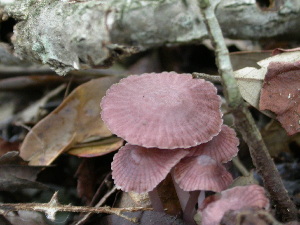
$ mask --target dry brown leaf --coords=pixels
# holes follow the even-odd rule
[[[260,104],[259,106],[261,110],[270,110],[276,114],[279,121],[286,131],[290,135],[300,132],[300,61],[292,63],[288,62],[285,63],[281,62],[274,62],[270,63],[263,85],[260,98]]]
[[[295,62],[300,60],[300,52],[287,52],[267,58],[256,63],[262,68],[258,69],[251,67],[247,67],[240,70],[235,71],[234,74],[236,79],[242,96],[247,102],[253,106],[258,109],[259,107],[259,103],[260,93],[265,75],[267,72],[267,68],[270,62]]]
[[[33,127],[31,131],[27,135],[20,149],[21,157],[29,161],[31,165],[49,165],[63,152],[69,149],[76,144],[91,138],[100,138],[112,136],[112,134],[106,127],[100,117],[100,102],[106,91],[112,84],[118,82],[120,78],[112,77],[106,77],[89,81],[75,89],[62,103],[59,107]]]
[[[68,151],[66,152],[69,154],[81,157],[93,157],[105,155],[118,149],[122,146],[124,141],[120,138],[115,136],[110,136],[112,137],[107,138],[97,141],[89,143],[80,144],[75,146]]]
[[[295,142],[293,143],[300,145],[300,133],[297,134],[292,136],[288,136],[286,132],[277,120],[272,120],[271,122],[264,127],[261,131],[262,136],[264,141],[268,148],[269,152],[272,157],[278,157],[280,153],[284,152],[288,152],[291,153],[292,151],[291,147],[291,143]]]

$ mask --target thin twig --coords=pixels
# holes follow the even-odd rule
[[[247,169],[240,160],[238,156],[234,157],[232,160],[234,165],[239,171],[242,175],[246,177],[250,175],[249,171]]]
[[[219,76],[206,74],[204,73],[199,73],[195,72],[193,73],[192,74],[193,78],[196,79],[204,79],[208,81],[215,82],[216,82],[220,83],[221,81],[221,77]]]
[[[228,51],[218,22],[214,13],[215,8],[211,5],[209,0],[199,0],[201,11],[203,15],[205,23],[215,49],[216,55],[216,61],[222,80],[222,84],[224,88],[224,94],[228,104],[229,109],[231,110],[235,120],[235,125],[242,135],[244,140],[248,145],[253,162],[256,167],[257,171],[262,177],[265,187],[269,193],[275,205],[277,215],[284,221],[291,221],[297,219],[297,210],[294,203],[290,199],[279,174],[271,157],[263,141],[259,131],[252,116],[246,106],[242,98],[236,81],[234,77]]]
[[[11,203],[0,204],[0,214],[4,215],[8,212],[13,211],[18,211],[22,210],[27,211],[36,211],[45,213],[48,219],[55,220],[55,216],[56,212],[76,212],[83,213],[81,212],[94,213],[99,213],[114,214],[123,218],[129,221],[136,223],[138,219],[134,218],[130,218],[122,214],[124,212],[150,211],[154,209],[150,208],[137,207],[119,208],[104,207],[96,208],[92,207],[76,206],[66,205],[62,205],[58,202],[57,195],[56,191],[49,203],[25,203],[9,204]]]
[[[108,192],[107,192],[95,206],[95,207],[99,208],[98,207],[102,206],[111,195],[117,190],[116,186],[115,186]],[[88,213],[84,215],[75,225],[81,225],[85,223],[90,217],[92,214],[93,213]]]

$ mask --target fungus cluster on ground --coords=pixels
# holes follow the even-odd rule
[[[222,164],[228,162],[237,154],[239,142],[234,130],[226,125],[222,125],[221,99],[217,94],[217,90],[213,84],[202,79],[193,79],[191,74],[178,74],[174,72],[164,72],[159,74],[152,73],[140,75],[134,75],[123,79],[109,89],[101,102],[101,117],[111,132],[124,139],[127,143],[114,157],[112,164],[112,176],[117,187],[126,192],[130,191],[139,193],[150,192],[171,172],[183,212],[196,207],[197,197],[192,199],[182,199],[181,191],[212,191],[219,192],[226,189],[233,181],[232,176]],[[185,216],[186,221],[190,221],[193,212],[189,210],[191,214]]]

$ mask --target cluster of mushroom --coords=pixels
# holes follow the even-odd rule
[[[112,176],[117,187],[127,192],[131,191],[139,193],[150,192],[171,172],[175,181],[183,191],[206,190],[219,192],[227,188],[233,180],[231,175],[222,164],[229,161],[237,154],[239,142],[234,130],[223,124],[221,109],[221,99],[217,94],[217,90],[213,84],[202,79],[193,79],[191,74],[178,74],[174,72],[164,72],[157,74],[153,73],[129,76],[110,88],[101,102],[101,117],[109,129],[115,134],[128,142],[114,157],[112,164]]]

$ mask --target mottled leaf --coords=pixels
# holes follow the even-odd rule
[[[290,135],[300,132],[300,61],[291,63],[287,62],[271,62],[268,67],[268,70],[266,74],[261,93],[259,106],[261,110],[270,110],[276,114],[277,118],[286,131]]]
[[[21,155],[25,160],[29,160],[31,165],[48,165],[62,153],[74,146],[76,144],[92,138],[96,139],[111,136],[112,134],[106,127],[100,117],[100,99],[104,96],[106,91],[113,83],[117,82],[121,78],[105,77],[89,81],[75,89],[62,103],[61,105],[50,114],[38,123],[27,135],[20,149]]]

